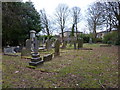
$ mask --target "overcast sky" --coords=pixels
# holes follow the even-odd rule
[[[51,16],[54,14],[55,10],[55,8],[59,5],[57,4],[63,3],[68,5],[70,9],[71,8],[75,6],[77,6],[81,8],[81,13],[83,14],[86,12],[84,10],[88,7],[89,3],[90,5],[91,3],[97,1],[95,0],[22,0],[25,1],[32,1],[34,5],[38,12],[42,9],[44,8],[45,9],[47,14]],[[82,22],[78,24],[78,30],[82,32],[85,30],[85,22],[84,21],[80,21]],[[86,32],[89,32],[88,28],[87,30],[86,28]],[[71,25],[70,26],[71,28]]]

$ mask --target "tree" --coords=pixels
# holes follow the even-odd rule
[[[63,31],[64,33],[65,24],[66,26],[66,21],[68,17],[69,9],[68,11],[68,6],[65,4],[59,4],[57,8],[56,9],[56,13],[55,14],[56,18],[56,22],[59,26],[61,30],[62,36],[62,40],[63,42],[64,35]]]
[[[116,2],[108,2],[108,3],[110,7],[108,7],[112,9],[111,10],[114,14],[116,18],[117,22],[116,20],[117,24],[115,26],[119,31],[120,29],[120,1]]]
[[[108,2],[104,2],[103,5],[104,10],[105,9],[104,15],[106,16],[104,17],[105,21],[104,24],[106,24],[106,29],[109,33],[114,27],[115,29],[115,27],[117,24],[116,20],[117,22],[117,18],[116,18],[111,6],[110,6]]]
[[[78,37],[77,34],[78,30],[77,29],[77,24],[79,23],[80,19],[80,14],[81,16],[80,11],[81,9],[78,7],[73,7],[71,11],[72,13],[73,23],[73,27],[74,25],[73,30],[74,28],[75,26],[76,32],[76,37]]]
[[[22,45],[24,44],[26,39],[29,38],[29,33],[30,33],[29,31],[33,29],[37,31],[35,32],[39,32],[41,29],[41,25],[39,13],[36,11],[32,3],[30,2],[22,3],[24,2],[3,2],[2,5],[2,30],[3,28],[2,33],[2,40],[3,46],[5,46],[9,44],[9,45],[13,45],[14,46],[22,44]]]
[[[49,30],[50,26],[49,28],[50,22],[50,21],[47,17],[45,10],[45,9],[41,10],[40,11],[40,17],[42,25],[45,30],[44,32],[46,32],[49,37],[50,35],[50,28]]]
[[[95,3],[88,8],[88,15],[87,19],[90,31],[92,32],[94,36],[92,37],[96,38],[96,28],[100,28],[98,27],[103,24],[104,20],[103,18],[104,16],[104,10],[102,6],[102,3],[98,2],[96,3]]]
[[[117,41],[119,46],[120,44],[120,0],[117,1],[119,2],[108,2],[115,16],[117,21],[115,22],[117,22],[115,26],[117,28],[118,32],[118,36]]]

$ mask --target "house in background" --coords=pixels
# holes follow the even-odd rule
[[[109,32],[105,31],[101,31],[103,32],[98,32],[97,34],[97,38],[99,38],[103,39],[103,37]]]
[[[71,33],[71,31],[64,31],[66,32],[62,32],[64,33],[64,37],[70,37]],[[78,35],[82,34],[82,32],[77,32],[77,36]],[[76,37],[76,32],[74,32],[74,36]],[[62,37],[62,33],[60,33],[59,36]]]
[[[97,38],[99,38],[103,39],[106,34],[116,32],[119,30],[113,30],[109,32],[107,31],[102,31],[97,33]]]

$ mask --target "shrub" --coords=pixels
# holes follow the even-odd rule
[[[89,34],[82,34],[81,33],[80,38],[83,38],[83,42],[85,43],[89,43],[90,34],[89,36]]]
[[[96,42],[98,43],[102,43],[102,38],[96,38]]]
[[[113,33],[109,33],[105,35],[103,39],[103,43],[111,44],[116,45],[120,45],[120,41],[118,35],[118,33],[116,32],[111,32]]]

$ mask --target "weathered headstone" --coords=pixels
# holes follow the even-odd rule
[[[89,38],[89,43],[92,44],[92,38]]]
[[[82,48],[83,46],[83,40],[84,39],[80,38],[78,40],[78,49]]]
[[[45,55],[43,58],[44,61],[48,61],[52,60],[52,54],[47,54],[49,55]]]
[[[55,54],[53,55],[57,56],[60,55],[60,50],[59,52],[60,46],[60,41],[57,39],[55,43]]]
[[[46,49],[49,50],[50,50],[52,46],[51,47],[51,42],[48,38],[46,41]]]
[[[17,54],[17,52],[21,52],[22,47],[18,46],[14,48],[14,50]]]
[[[31,50],[31,41],[32,40],[28,39],[26,41],[26,48],[27,50]]]
[[[37,37],[35,37],[34,40],[34,52],[37,53],[38,53],[39,45],[39,40],[38,42]]]
[[[36,66],[43,63],[44,62],[40,56],[38,52],[39,45],[39,41],[38,43],[37,37],[35,37],[35,33],[36,33],[33,29],[32,31],[31,29],[30,34],[31,38],[30,36],[32,42],[31,45],[32,43],[32,47],[33,51],[32,54],[31,62],[29,62],[29,65]]]
[[[77,45],[77,38],[73,37],[72,40],[72,41],[74,44],[74,49],[78,48],[77,47],[76,43]]]
[[[67,41],[63,41],[63,44],[61,48],[64,49],[65,49],[67,45]]]
[[[4,52],[5,54],[10,53],[16,53],[14,50],[15,47],[6,47],[5,49],[4,47]]]
[[[76,42],[74,42],[74,49],[76,49]]]
[[[31,41],[32,40],[28,39],[26,41],[26,46],[24,46],[26,47],[26,51],[25,50],[25,47],[24,49],[23,51],[25,52],[28,52],[27,53],[27,56],[31,55],[32,48],[31,47]]]
[[[30,56],[31,54],[30,50],[28,50],[24,47],[23,46],[21,53],[21,57],[24,56]]]

